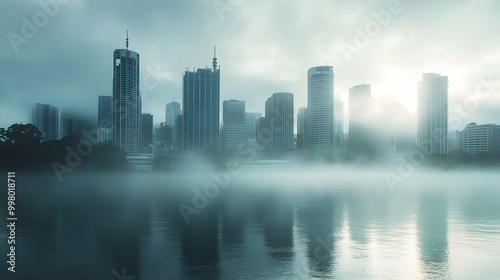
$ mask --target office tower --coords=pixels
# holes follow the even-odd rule
[[[169,154],[172,152],[173,142],[173,128],[169,125],[167,125],[165,121],[160,124],[160,127],[156,128],[156,156],[165,155]]]
[[[246,138],[250,140],[255,140],[256,138],[256,130],[257,124],[262,115],[261,113],[253,112],[247,112],[249,113],[245,113],[245,118],[246,134]]]
[[[42,135],[45,141],[56,140],[60,140],[60,112],[58,108],[52,105],[36,103],[33,109],[32,116],[32,121],[34,125],[38,128]]]
[[[446,155],[448,151],[448,90],[448,77],[432,73],[425,73],[423,77],[422,81],[418,82],[418,100],[417,109],[418,113],[417,126],[417,143],[422,152],[427,155]]]
[[[257,123],[256,130],[256,141],[260,148],[264,150],[267,150],[267,143],[269,142],[267,138],[269,138],[272,136],[268,136],[266,132],[266,118],[264,117],[260,117]]]
[[[223,121],[222,136],[223,142],[222,149],[226,154],[231,156],[235,156],[239,145],[243,144],[246,139],[245,114],[245,102],[236,100],[223,101]]]
[[[98,99],[98,127],[111,127],[113,115],[113,97],[111,96],[99,96]]]
[[[141,117],[141,153],[145,153],[150,154],[152,153],[153,137],[153,115],[151,114],[142,114]]]
[[[268,98],[265,104],[265,118],[266,122],[265,125],[266,129],[270,134],[272,136],[268,144],[268,146],[273,158],[283,158],[286,152],[294,148],[294,97],[292,93],[284,92],[273,93],[272,97]]]
[[[333,145],[334,113],[334,88],[333,90],[334,75],[332,66],[319,66],[308,69],[308,130],[308,147],[320,153],[329,153]]]
[[[344,143],[344,103],[338,99],[334,101],[334,145],[339,146],[343,145]]]
[[[376,132],[374,121],[375,116],[374,107],[374,101],[371,95],[371,85],[363,84],[349,88],[349,148],[350,156],[355,158],[360,157],[370,158],[375,156],[376,150],[375,136]]]
[[[183,143],[184,132],[183,134],[184,128],[184,124],[183,126],[184,119],[182,114],[178,114],[180,115],[177,115],[175,123],[175,136],[173,145],[175,151],[183,151]]]
[[[172,129],[172,141],[173,145],[175,145],[177,137],[176,121],[177,117],[177,116],[181,114],[181,104],[177,102],[172,102],[167,104],[166,105],[166,110],[165,121],[166,125],[169,125]]]
[[[458,138],[459,150],[469,154],[500,154],[500,125],[492,124],[488,124],[478,125],[473,122],[466,126],[464,130],[458,132]]]
[[[62,114],[61,121],[61,138],[72,135],[77,135],[77,119],[75,116],[67,114]]]
[[[128,49],[128,35],[127,37],[126,49],[115,49],[113,56],[113,143],[123,149],[129,155],[137,155],[140,151],[140,136],[141,114],[141,98],[139,90],[139,54]]]
[[[307,108],[304,107],[299,109],[299,113],[297,115],[297,148],[307,148],[307,141],[308,137],[307,130],[308,121],[307,116]]]
[[[175,101],[167,104],[166,105],[166,112],[165,117],[166,115],[165,121],[166,125],[168,125],[172,127],[175,127],[175,122],[177,115],[180,115],[181,113],[181,104]]]
[[[186,70],[183,77],[183,150],[187,151],[208,150],[219,151],[219,132],[220,96],[220,69],[217,68],[217,59],[214,52],[212,68],[198,69],[192,72]]]
[[[98,114],[97,137],[97,142],[108,142],[113,140],[113,121],[112,123],[113,117],[113,96],[98,96]]]

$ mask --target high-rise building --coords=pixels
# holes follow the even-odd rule
[[[123,149],[129,156],[138,154],[140,151],[140,136],[141,114],[141,98],[139,88],[139,64],[140,66],[139,54],[128,49],[128,36],[127,39],[127,49],[115,49],[113,56],[113,143]]]
[[[492,124],[488,124],[478,125],[473,122],[466,126],[464,130],[460,131],[458,134],[458,138],[459,150],[469,154],[500,154],[500,125]]]
[[[141,117],[141,153],[151,154],[152,152],[153,138],[153,115],[151,114],[142,114]]]
[[[249,113],[245,113],[245,118],[246,134],[246,138],[250,140],[255,140],[256,138],[256,130],[257,124],[262,115],[261,113],[253,112],[247,112]]]
[[[339,146],[343,145],[344,143],[344,104],[340,99],[339,101],[338,99],[334,101],[334,145]]]
[[[175,127],[175,122],[176,118],[180,113],[181,115],[181,104],[175,101],[167,104],[166,105],[166,116],[165,121],[166,125],[168,125],[172,127]]]
[[[98,96],[98,114],[97,137],[98,142],[108,142],[113,140],[113,121],[112,123],[113,117],[113,96]]]
[[[73,115],[66,114],[62,114],[61,119],[61,138],[72,135],[77,135],[77,118]]]
[[[245,115],[245,101],[236,100],[223,101],[223,120],[222,137],[223,141],[222,150],[228,155],[232,156],[236,156],[236,152],[239,145],[245,142],[246,138]]]
[[[212,68],[198,69],[192,72],[185,71],[183,78],[183,150],[187,151],[208,150],[218,151],[219,147],[220,93],[220,69],[217,68],[217,59],[214,53]]]
[[[98,99],[98,127],[107,127],[111,128],[112,121],[113,117],[113,97],[111,96],[99,96]]]
[[[417,143],[422,152],[427,155],[446,155],[448,151],[448,77],[432,73],[425,73],[423,77],[422,81],[418,82],[418,102],[417,109],[418,113],[417,124]]]
[[[181,114],[181,104],[175,101],[170,103],[166,104],[166,112],[165,123],[172,128],[172,141],[173,145],[175,145],[177,137],[176,121],[177,117],[177,116]]]
[[[349,152],[350,156],[355,158],[359,157],[372,158],[376,153],[376,143],[375,139],[376,131],[376,126],[374,123],[374,101],[371,95],[371,85],[363,84],[349,88]]]
[[[308,121],[307,115],[308,111],[307,108],[304,107],[299,109],[299,111],[297,115],[297,140],[296,144],[297,148],[304,148],[308,147],[307,143],[308,137],[307,131]]]
[[[319,66],[308,69],[308,116],[308,146],[315,151],[322,153],[329,153],[333,145],[334,113],[334,88],[333,90],[334,79],[333,66]]]
[[[288,151],[294,148],[294,97],[292,93],[286,92],[273,93],[272,97],[268,98],[265,104],[265,118],[266,122],[265,126],[267,131],[271,133],[271,141],[269,141],[268,146],[273,158],[283,158]]]
[[[58,108],[52,105],[36,103],[33,109],[32,116],[32,120],[33,124],[37,127],[42,134],[42,137],[47,141],[60,139],[60,112]]]

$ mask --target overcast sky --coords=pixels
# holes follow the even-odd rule
[[[372,85],[372,96],[383,103],[401,102],[413,113],[416,108],[417,83],[425,71],[449,76],[450,116],[457,115],[452,109],[469,99],[467,109],[459,115],[463,126],[472,120],[481,123],[500,123],[500,91],[492,92],[479,100],[472,100],[476,88],[481,85],[480,78],[500,80],[500,16],[500,0],[420,0],[416,1],[368,0],[360,1],[342,0],[204,0],[88,1],[80,0],[40,1],[44,3],[59,3],[49,7],[50,15],[34,0],[0,0],[0,128],[16,122],[30,122],[32,104],[39,102],[58,106],[62,111],[88,115],[96,120],[98,95],[112,95],[112,54],[115,49],[125,47],[125,30],[129,30],[130,48],[141,55],[141,82],[143,86],[143,112],[153,113],[155,123],[165,120],[165,104],[175,100],[182,103],[182,75],[186,67],[193,69],[211,65],[215,44],[221,72],[221,100],[237,99],[246,101],[247,112],[263,112],[265,100],[275,92],[286,91],[294,93],[296,110],[307,105],[307,68],[320,65],[333,65],[335,74],[334,96],[348,103],[348,87],[364,83]],[[368,30],[368,42],[357,39],[358,30]],[[374,24],[377,16],[383,9],[382,24]],[[37,31],[24,27],[31,24],[35,24]]]

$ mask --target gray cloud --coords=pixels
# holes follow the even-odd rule
[[[21,44],[16,55],[8,39],[9,32],[21,33],[23,16],[30,20],[41,9],[37,1],[6,0],[2,2],[0,34],[0,127],[5,127],[15,122],[30,122],[30,107],[37,102],[49,103],[58,106],[63,110],[96,117],[98,95],[111,95],[112,77],[112,51],[125,46],[125,30],[130,31],[130,48],[141,54],[141,82],[150,69],[160,69],[164,78],[153,90],[148,90],[143,102],[143,111],[154,113],[155,122],[164,121],[164,104],[174,100],[181,101],[181,79],[184,68],[203,67],[211,64],[213,45],[217,45],[219,61],[222,71],[221,100],[238,99],[247,101],[247,111],[263,111],[265,100],[276,91],[294,92],[296,108],[306,106],[307,79],[306,74],[308,68],[317,65],[333,65],[335,73],[335,95],[347,102],[348,88],[356,84],[371,83],[373,96],[385,103],[400,102],[414,110],[416,99],[416,85],[423,72],[435,72],[450,76],[450,102],[462,102],[476,86],[478,76],[495,75],[500,78],[498,66],[500,62],[499,39],[496,29],[500,20],[496,14],[500,7],[500,2],[492,0],[422,1],[401,0],[402,13],[393,15],[389,25],[381,29],[379,34],[348,61],[339,48],[342,43],[353,44],[357,28],[364,29],[373,18],[372,12],[387,9],[388,0],[357,1],[305,0],[286,1],[244,0],[223,14],[222,21],[214,7],[213,2],[228,3],[224,0],[149,1],[94,1],[70,0],[59,9],[27,44]],[[481,122],[500,122],[498,111],[490,104],[499,104],[495,95],[472,116]]]

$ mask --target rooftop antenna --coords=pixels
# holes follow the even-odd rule
[[[215,71],[217,67],[217,63],[216,50],[216,46],[214,46],[214,56],[212,65],[214,70]]]
[[[126,43],[126,48],[128,51],[129,44],[128,31],[127,29]]]

